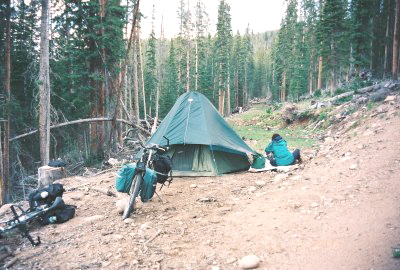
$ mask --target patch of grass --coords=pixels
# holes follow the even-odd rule
[[[288,143],[289,148],[311,148],[317,141],[316,139],[308,137],[309,133],[303,129],[300,128],[296,129],[287,129],[271,130],[269,131],[259,127],[255,126],[243,126],[237,125],[232,127],[239,135],[247,141],[251,140],[250,146],[255,150],[263,154],[265,148],[271,140],[272,135],[275,133],[279,133]]]
[[[337,104],[340,104],[345,103],[352,100],[353,99],[353,95],[349,95],[351,96],[344,97],[337,100],[336,101]]]
[[[325,112],[321,112],[318,117],[318,121],[319,121],[323,120],[327,118],[327,113]]]
[[[367,110],[371,110],[376,107],[377,107],[377,103],[373,102],[368,102],[367,106]]]

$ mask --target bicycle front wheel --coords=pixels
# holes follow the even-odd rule
[[[134,210],[136,198],[138,196],[140,188],[142,181],[142,176],[140,173],[135,176],[134,177],[130,190],[130,195],[128,203],[125,208],[124,211],[123,216],[123,220],[129,217],[132,211]]]

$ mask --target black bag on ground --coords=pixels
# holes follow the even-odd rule
[[[164,184],[167,180],[169,176],[169,174],[172,168],[172,159],[167,155],[159,155],[157,159],[155,160],[154,161],[154,170],[156,171],[157,175],[157,182],[161,184]]]
[[[64,190],[63,186],[60,184],[50,184],[50,185],[44,188],[36,190],[29,194],[29,205],[31,209],[33,209],[41,205],[47,204],[51,205],[54,201],[56,197],[62,197]]]
[[[49,211],[42,217],[42,221],[41,224],[43,225],[47,225],[51,223],[63,223],[74,217],[75,213],[75,207],[72,205],[64,205],[63,207]]]

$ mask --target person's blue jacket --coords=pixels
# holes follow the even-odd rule
[[[292,164],[294,161],[294,157],[292,153],[288,150],[287,146],[287,142],[280,136],[278,136],[265,148],[265,152],[267,153],[271,152],[274,154],[274,158],[278,166],[284,166]]]

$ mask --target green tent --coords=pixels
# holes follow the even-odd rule
[[[251,164],[247,156],[256,154],[238,135],[221,116],[212,104],[205,96],[198,92],[187,92],[179,97],[175,104],[161,123],[158,129],[145,145],[153,144],[166,145],[167,141],[163,136],[167,137],[170,141],[170,150],[166,153],[172,158],[173,166],[173,175],[178,176],[208,176],[219,175],[230,172],[248,170]]]

